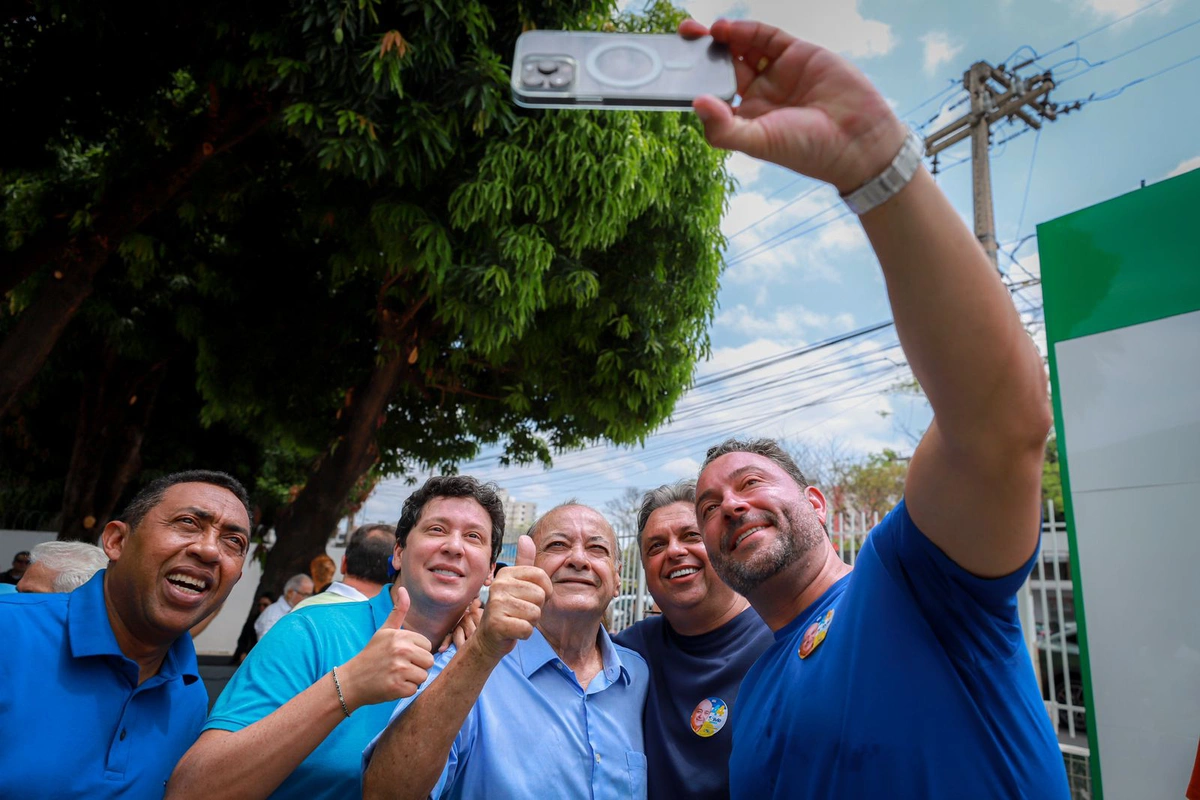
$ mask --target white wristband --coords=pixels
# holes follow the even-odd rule
[[[913,177],[920,165],[924,149],[924,142],[915,132],[910,129],[901,149],[891,163],[883,172],[860,187],[842,198],[850,209],[860,216],[882,204],[902,190]]]

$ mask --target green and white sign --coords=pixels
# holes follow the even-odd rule
[[[1182,798],[1195,759],[1200,731],[1200,235],[1200,174],[1197,170],[1038,226],[1051,374],[1087,701],[1094,798]]]

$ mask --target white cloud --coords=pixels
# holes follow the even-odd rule
[[[737,0],[694,0],[684,4],[687,11],[698,20],[707,24],[719,18],[749,18],[768,23],[812,42],[855,58],[864,58],[888,54],[895,46],[896,40],[889,25],[883,22],[864,18],[859,11],[857,0]]]
[[[730,329],[744,335],[776,338],[797,336],[806,331],[816,331],[823,337],[838,331],[850,330],[855,326],[852,314],[844,313],[832,316],[815,312],[800,306],[778,308],[766,316],[741,304],[732,309],[720,312],[715,319],[716,326]]]
[[[964,48],[963,43],[953,43],[950,39],[949,34],[944,31],[932,31],[920,37],[923,47],[923,62],[924,70],[927,75],[934,75],[940,66],[951,62]]]
[[[680,479],[687,478],[693,478],[698,474],[701,462],[688,456],[670,461],[659,468],[663,472],[679,475]]]
[[[745,189],[758,180],[763,170],[764,162],[746,155],[740,152],[733,152],[727,162],[728,168],[736,180],[739,188]]]
[[[1126,15],[1136,10],[1144,4],[1144,0],[1085,0],[1084,5],[1098,15],[1106,17],[1118,17]]]
[[[1200,155],[1181,162],[1172,170],[1163,178],[1171,178],[1199,168],[1200,168]]]

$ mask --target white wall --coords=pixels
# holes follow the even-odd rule
[[[1200,311],[1058,343],[1056,356],[1086,627],[1099,761],[1106,798],[1180,798],[1190,776],[1200,732],[1200,566]]]

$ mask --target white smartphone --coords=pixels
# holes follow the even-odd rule
[[[729,50],[708,37],[689,40],[674,34],[639,34],[532,30],[521,34],[516,44],[511,81],[514,103],[526,108],[589,108],[663,110],[689,110],[695,97],[708,93],[731,102],[736,92],[736,78]]]

